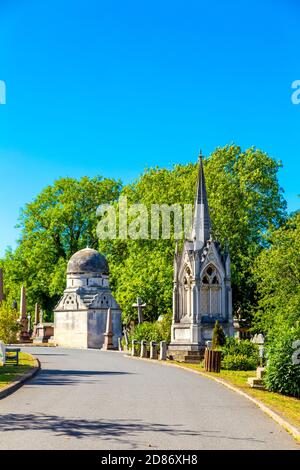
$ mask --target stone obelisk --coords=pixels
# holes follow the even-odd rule
[[[4,293],[3,276],[3,271],[0,267],[0,305],[4,299]]]
[[[111,308],[109,308],[107,313],[106,330],[105,334],[104,335],[104,343],[102,349],[103,350],[113,350],[114,348],[112,340],[113,335],[112,326],[112,317]]]
[[[40,308],[38,303],[36,303],[35,306],[34,320],[33,331],[32,337],[35,337],[37,333],[37,327],[40,322]]]
[[[30,338],[30,335],[28,331],[28,320],[26,312],[27,309],[26,304],[26,290],[24,286],[21,287],[20,306],[20,312],[19,323],[21,326],[21,332],[20,330],[19,338],[20,342],[28,342]]]

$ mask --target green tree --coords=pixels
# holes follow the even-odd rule
[[[255,280],[257,284],[258,308],[255,315],[254,328],[258,331],[262,331],[267,332],[271,330],[276,322],[278,317],[282,319],[287,326],[293,326],[297,320],[300,320],[300,212],[293,215],[285,225],[274,231],[268,236],[268,248],[262,251],[256,260],[253,271]]]
[[[213,330],[212,339],[212,348],[215,349],[216,349],[225,345],[226,341],[226,337],[223,329],[218,320],[215,323]]]
[[[252,271],[253,262],[267,244],[264,235],[272,227],[278,227],[284,222],[286,215],[286,205],[277,178],[277,172],[281,165],[265,153],[255,148],[242,151],[239,146],[232,145],[216,149],[204,163],[207,189],[214,235],[224,245],[227,239],[230,248],[232,272],[233,300],[235,312],[240,306],[245,317],[250,317],[255,303],[256,284]],[[126,320],[135,318],[136,312],[131,306],[138,294],[149,305],[146,312],[146,318],[150,320],[171,309],[172,293],[173,258],[175,247],[174,240],[172,236],[170,240],[130,240],[100,241],[100,250],[107,254],[110,262],[111,278],[118,302],[125,313]],[[128,204],[144,203],[150,211],[151,204],[194,204],[198,165],[192,163],[185,165],[175,165],[171,170],[158,168],[147,169],[137,181],[130,185],[124,187],[121,194],[128,198]]]
[[[6,302],[3,301],[0,305],[0,340],[7,344],[11,343],[16,342],[17,338],[17,334],[20,328],[17,322],[18,316],[18,312],[14,309],[12,307],[10,303],[6,301]]]
[[[300,365],[299,361],[300,355],[300,322],[295,322],[294,326],[285,322],[285,315],[277,316],[275,324],[269,332],[267,346],[267,356],[268,360],[266,374],[264,381],[268,390],[285,394],[300,398]]]
[[[52,185],[47,187],[30,203],[22,210],[19,224],[21,235],[18,247],[13,253],[10,249],[0,264],[4,271],[5,287],[6,296],[10,299],[14,298],[18,300],[22,283],[27,286],[28,309],[33,313],[35,301],[39,303],[44,311],[50,313],[62,292],[65,286],[65,276],[67,262],[71,255],[88,244],[92,247],[97,247],[98,241],[96,233],[97,220],[96,209],[101,203],[111,203],[117,199],[120,191],[120,182],[110,179],[98,177],[90,178],[84,177],[79,180],[72,178],[63,178],[58,180]]]

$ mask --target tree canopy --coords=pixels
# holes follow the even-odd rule
[[[71,178],[61,178],[52,185],[45,188],[32,202],[28,203],[21,212],[19,223],[21,233],[18,246],[14,252],[9,249],[0,264],[4,271],[6,297],[12,302],[13,298],[19,300],[20,287],[23,283],[27,288],[28,307],[33,311],[35,302],[39,303],[44,311],[50,314],[65,286],[65,275],[67,262],[71,255],[87,245],[97,248],[98,244],[96,229],[97,222],[96,211],[99,204],[115,201],[118,197],[121,183],[112,179],[97,177],[92,178],[84,177],[78,180]]]
[[[283,321],[290,327],[294,325],[297,320],[300,320],[300,212],[297,212],[288,220],[286,224],[269,234],[268,239],[269,247],[262,251],[256,260],[253,271],[255,280],[257,284],[258,307],[255,316],[254,326],[258,329],[267,332],[275,325]]]
[[[71,178],[62,178],[46,188],[22,210],[19,225],[21,233],[19,243],[15,251],[8,251],[0,263],[4,271],[6,299],[18,299],[20,286],[26,284],[29,308],[33,311],[34,303],[38,302],[49,315],[65,286],[66,262],[72,254],[87,245],[99,249],[108,258],[111,274],[110,279],[114,294],[123,311],[123,318],[126,323],[137,316],[132,304],[139,295],[147,305],[145,319],[156,320],[160,314],[171,312],[172,302],[173,257],[175,246],[173,234],[170,239],[148,240],[130,239],[98,240],[96,233],[97,222],[96,209],[100,204],[113,203],[117,209],[120,195],[128,197],[128,204],[144,203],[150,211],[151,204],[194,204],[197,174],[197,163],[184,165],[176,165],[172,168],[148,168],[134,183],[122,187],[120,181],[100,177],[75,179]],[[279,229],[286,221],[286,204],[276,175],[281,164],[259,149],[251,148],[244,151],[236,144],[216,149],[204,162],[208,196],[214,236],[223,244],[229,243],[232,265],[232,278],[234,311],[241,307],[244,314],[250,316],[256,303],[257,277],[253,271],[255,261],[270,242],[266,237],[267,233]]]

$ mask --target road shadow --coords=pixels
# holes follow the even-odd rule
[[[74,370],[46,369],[42,369],[35,378],[30,381],[30,386],[39,386],[44,385],[51,386],[55,385],[59,386],[77,384],[75,383],[86,384],[95,383],[95,381],[99,376],[99,378],[109,376],[129,375],[133,375],[128,372],[116,371],[112,371]]]
[[[60,436],[79,439],[88,438],[100,438],[105,441],[112,440],[125,444],[132,448],[140,446],[141,441],[135,443],[135,438],[140,438],[141,433],[145,433],[145,437],[151,433],[162,433],[179,438],[183,436],[186,438],[208,438],[225,439],[248,442],[264,442],[254,438],[222,436],[219,431],[195,431],[185,428],[183,424],[173,425],[168,425],[157,423],[146,422],[142,420],[127,420],[122,419],[114,420],[90,420],[78,418],[70,419],[63,418],[59,416],[46,414],[11,414],[0,415],[0,430],[6,432],[27,431],[43,431],[52,433],[56,436]]]

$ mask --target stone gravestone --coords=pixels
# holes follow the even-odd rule
[[[28,331],[28,320],[26,312],[27,307],[26,306],[26,290],[24,286],[21,287],[20,304],[20,316],[18,321],[21,326],[21,330],[19,334],[19,341],[22,342],[29,342],[30,340],[30,335]]]
[[[111,308],[108,308],[106,326],[106,331],[104,335],[104,343],[102,349],[103,350],[105,351],[114,349],[112,338],[113,338],[112,323],[112,319]]]
[[[33,328],[32,338],[33,337],[34,339],[37,335],[37,328],[40,322],[40,308],[37,302],[35,305],[34,321]]]

